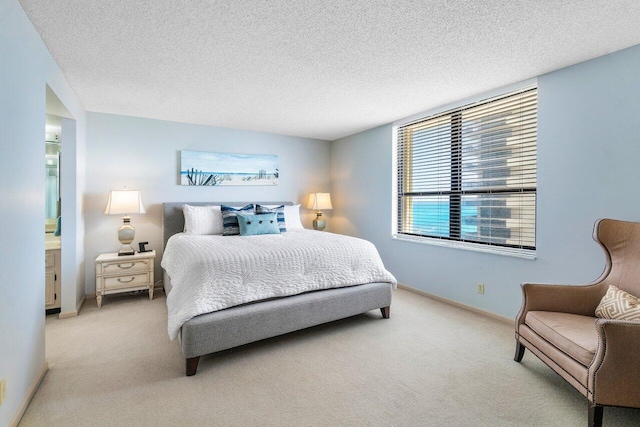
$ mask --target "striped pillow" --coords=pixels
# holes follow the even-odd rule
[[[605,295],[600,302],[596,309],[595,313],[597,317],[608,319],[618,319],[625,320],[640,321],[640,298],[634,296],[612,285],[610,285]]]
[[[223,236],[238,235],[240,234],[239,224],[238,222],[237,213],[248,213],[252,214],[254,211],[254,204],[249,204],[239,209],[229,206],[221,205],[221,209],[223,221]]]
[[[275,213],[277,214],[277,221],[280,232],[286,232],[285,213],[284,214],[285,206],[283,205],[279,206],[270,208],[266,206],[258,204],[256,207],[256,214]]]

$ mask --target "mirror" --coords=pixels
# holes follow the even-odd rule
[[[59,168],[60,144],[47,142],[46,146],[47,152],[45,161],[46,165],[46,219],[56,219],[60,215],[59,180]]]
[[[47,114],[47,119],[45,137],[45,177],[46,181],[45,186],[45,232],[52,233],[55,231],[61,207],[60,203],[61,199],[60,194],[60,172],[61,150],[60,136],[61,122],[61,118]]]

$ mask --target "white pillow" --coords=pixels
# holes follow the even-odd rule
[[[186,234],[209,235],[220,235],[223,231],[223,223],[221,209],[220,205],[198,206],[185,205],[183,205],[183,210],[185,221],[185,226],[184,231]]]
[[[296,205],[285,205],[284,208],[285,226],[287,230],[303,230],[304,228],[301,222],[299,210],[301,204]],[[262,205],[271,209],[281,206],[282,205]]]
[[[301,222],[299,210],[301,204],[291,206],[285,205],[284,209],[285,225],[287,230],[296,230],[296,229],[300,230],[304,228]]]

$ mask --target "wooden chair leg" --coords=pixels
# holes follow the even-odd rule
[[[380,308],[383,318],[388,319],[390,318],[390,306],[386,306],[388,307],[384,307]]]
[[[197,369],[200,357],[201,356],[197,356],[197,357],[190,358],[186,358],[186,376],[192,376],[196,374]]]
[[[518,341],[517,340],[515,353],[514,358],[514,360],[517,362],[521,362],[522,359],[526,348]]]
[[[603,406],[599,405],[592,405],[589,401],[588,406],[588,427],[601,427],[603,419]]]

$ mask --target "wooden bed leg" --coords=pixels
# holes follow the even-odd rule
[[[526,348],[518,340],[516,343],[516,348],[514,357],[514,361],[519,362],[521,362],[522,359]]]
[[[599,405],[592,405],[589,401],[588,406],[588,427],[601,427],[603,419],[603,406]]]
[[[190,358],[186,358],[186,376],[192,376],[196,374],[197,369],[200,357],[201,356],[197,356],[197,357]]]
[[[383,318],[388,319],[390,318],[390,306],[388,306],[380,308]]]

